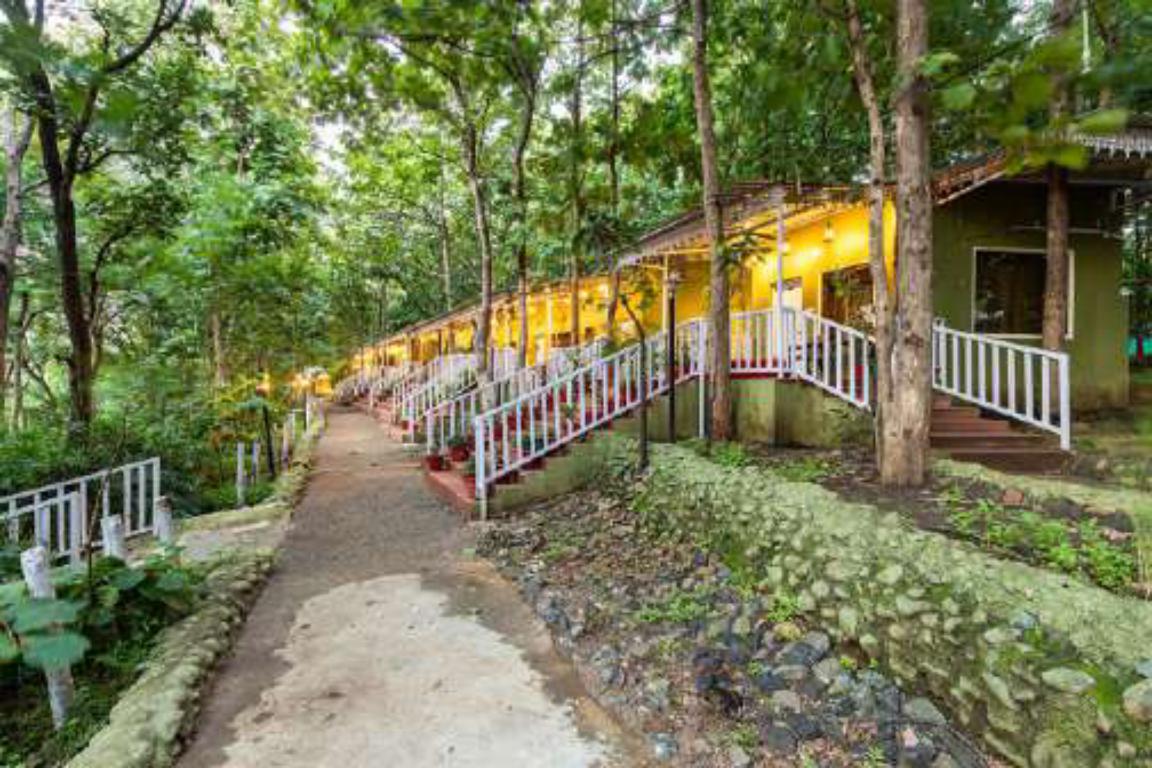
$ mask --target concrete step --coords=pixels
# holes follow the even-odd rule
[[[1053,441],[1049,436],[1037,433],[1017,431],[1002,431],[960,430],[938,431],[934,428],[929,436],[933,447],[947,449],[963,449],[1013,447],[1030,447],[1039,448],[1052,447]]]
[[[1010,422],[1001,419],[964,416],[947,415],[933,418],[931,424],[931,433],[958,432],[1004,433],[1013,431]]]
[[[1071,458],[1071,454],[1057,448],[1013,447],[1001,447],[999,448],[984,448],[956,449],[948,451],[951,458],[958,461],[972,462],[1007,472],[1026,474],[1057,474],[1063,471]]]
[[[933,406],[931,413],[933,419],[940,417],[950,417],[977,418],[981,418],[981,412],[976,406],[960,405],[950,405],[942,407],[938,406]]]

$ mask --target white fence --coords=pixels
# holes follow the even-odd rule
[[[793,376],[816,386],[860,408],[870,408],[872,388],[871,383],[874,346],[870,338],[861,331],[821,317],[815,313],[787,308],[779,312],[772,309],[735,314],[732,319],[731,340],[731,369],[734,374],[768,374]]]
[[[603,357],[475,417],[473,421],[475,440],[475,489],[484,514],[488,487],[563,445],[633,409],[646,399],[667,391],[669,385],[664,350],[666,339],[664,331],[647,339],[647,367],[642,366],[641,344],[633,344],[613,354]],[[681,325],[676,332],[676,366],[674,376],[678,382],[701,376],[706,368],[704,323],[698,320]]]
[[[935,389],[978,406],[1058,435],[1062,449],[1069,450],[1071,446],[1071,423],[1069,358],[1067,354],[1014,343],[1001,339],[949,329],[938,321],[933,330],[933,385]]]
[[[514,399],[527,392],[542,386],[547,379],[546,366],[533,366],[515,371],[503,377],[481,385],[434,406],[425,412],[424,419],[426,445],[428,454],[442,454],[448,449],[454,438],[470,436],[474,417],[485,407],[490,408]]]
[[[0,510],[3,514],[8,540],[14,543],[43,545],[54,558],[68,557],[74,562],[78,560],[89,543],[101,546],[98,526],[93,527],[93,513],[100,519],[117,513],[122,517],[125,533],[129,537],[152,532],[154,506],[160,495],[161,464],[158,457],[148,459],[0,498]]]

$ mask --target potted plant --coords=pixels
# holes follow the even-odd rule
[[[462,469],[462,475],[464,480],[468,483],[474,485],[475,481],[476,462],[474,457],[470,457],[465,462]]]
[[[449,458],[452,462],[459,463],[467,461],[471,453],[470,439],[465,435],[461,434],[455,435],[448,440]]]
[[[425,455],[424,460],[426,469],[429,471],[436,472],[442,471],[446,469],[445,461],[443,456],[435,453]]]

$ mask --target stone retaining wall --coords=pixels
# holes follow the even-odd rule
[[[211,556],[203,589],[203,601],[192,615],[163,631],[141,677],[125,691],[110,713],[108,725],[96,734],[84,750],[67,763],[68,768],[166,768],[174,764],[182,739],[190,733],[199,709],[199,695],[220,658],[230,650],[233,640],[275,562],[274,550],[226,547]],[[182,520],[180,526],[185,535],[288,516],[306,486],[312,449],[319,434],[313,431],[299,447],[291,465],[279,475],[272,495],[261,504]]]
[[[83,751],[68,763],[69,768],[162,768],[172,765],[178,750],[180,737],[190,729],[198,709],[199,692],[219,658],[230,649],[232,636],[241,624],[274,560],[271,552],[248,552],[221,561],[206,577],[204,602],[192,615],[164,631],[142,675],[122,696],[110,713],[109,724],[94,737]]]
[[[919,531],[897,516],[868,505],[849,503],[816,484],[789,482],[763,468],[726,469],[679,446],[655,446],[652,474],[638,487],[634,501],[647,524],[687,532],[719,551],[734,565],[746,567],[773,590],[794,595],[806,617],[843,642],[857,644],[910,689],[925,692],[993,750],[1017,766],[1051,767],[1148,765],[1152,751],[1152,604],[1112,594],[1067,576],[992,557],[941,535]],[[626,438],[613,437],[613,462],[626,463],[635,449]]]

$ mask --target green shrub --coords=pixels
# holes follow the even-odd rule
[[[0,585],[0,765],[57,765],[80,749],[105,720],[120,691],[136,678],[158,631],[191,612],[198,598],[199,572],[181,565],[175,553],[162,553],[132,568],[113,558],[96,559],[91,571],[62,569],[53,574],[58,597],[52,600],[28,598],[22,582],[14,581]],[[40,670],[71,664],[76,684],[76,700],[63,730],[53,732]]]

